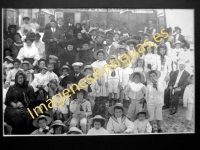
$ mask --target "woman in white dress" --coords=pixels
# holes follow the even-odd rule
[[[22,63],[23,61],[27,61],[31,64],[31,68],[35,68],[33,67],[36,66],[37,62],[40,58],[38,50],[36,46],[34,45],[36,44],[32,44],[35,39],[35,35],[34,33],[32,34],[33,33],[29,34],[26,37],[25,42],[27,43],[24,43],[24,47],[21,48],[18,54],[17,59],[19,59]]]
[[[170,74],[172,70],[172,62],[170,57],[168,56],[167,55],[167,48],[166,44],[162,44],[158,46],[157,51],[158,49],[159,58],[158,65],[158,69],[161,73],[161,77],[159,79],[163,84],[165,89],[166,88],[167,88],[170,77]]]

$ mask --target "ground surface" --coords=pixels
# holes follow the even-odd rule
[[[183,105],[179,105],[178,111],[177,113],[173,115],[169,115],[169,109],[167,109],[163,110],[163,114],[162,129],[164,133],[176,133],[183,132],[184,128],[185,115],[185,111],[182,106]],[[194,133],[194,118],[189,124],[188,128],[188,132],[190,133]],[[157,130],[157,128],[155,123],[154,128],[156,130]]]

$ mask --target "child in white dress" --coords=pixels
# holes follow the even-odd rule
[[[183,105],[186,111],[185,127],[184,132],[187,132],[187,128],[190,120],[191,121],[192,120],[194,108],[194,75],[192,75],[188,77],[188,80],[190,84],[187,86],[184,92],[183,99]]]
[[[137,113],[137,117],[138,119],[134,121],[134,133],[151,133],[152,131],[152,127],[149,122],[148,120],[149,116],[148,112],[144,109],[142,107]]]
[[[90,129],[87,134],[90,135],[96,135],[109,134],[109,132],[104,128],[106,120],[106,119],[99,115],[94,116],[96,117],[90,119],[90,122],[93,128]]]
[[[55,120],[62,120],[67,121],[68,117],[67,118],[68,114],[68,107],[66,107],[70,105],[69,104],[70,98],[66,98],[63,94],[63,92],[61,92],[65,89],[63,87],[59,86],[58,89],[58,93],[52,97],[52,99],[54,103],[53,109],[53,113],[56,114],[57,118],[56,116],[57,119]]]
[[[144,106],[144,102],[145,102],[144,98],[146,94],[146,88],[144,84],[142,84],[144,81],[144,77],[141,73],[137,72],[134,72],[129,78],[131,82],[129,83],[124,92],[129,98],[131,102],[130,107],[129,105],[128,113],[127,117],[132,121],[133,121],[137,118],[136,114],[140,108],[142,108]]]

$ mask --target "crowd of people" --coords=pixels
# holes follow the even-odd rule
[[[153,25],[152,21],[148,21],[148,26],[134,35],[130,34],[126,21],[120,26],[115,26],[111,23],[108,28],[103,20],[96,24],[91,20],[85,20],[74,25],[72,17],[68,21],[68,23],[64,23],[62,18],[55,19],[53,15],[49,16],[50,21],[45,27],[44,34],[41,39],[39,31],[39,26],[33,17],[31,24],[29,16],[23,18],[24,23],[20,29],[15,25],[8,26],[8,34],[4,35],[3,91],[4,97],[4,134],[23,135],[23,134],[40,135],[56,135],[79,134],[97,135],[104,134],[130,134],[163,132],[161,124],[163,118],[162,109],[170,109],[170,115],[177,113],[180,99],[182,99],[185,110],[185,127],[184,132],[186,132],[189,121],[192,120],[194,108],[194,57],[190,49],[190,45],[181,34],[181,28],[179,27],[164,29],[168,36],[161,35],[156,41],[153,35],[157,32]],[[84,78],[86,87],[81,89],[71,85],[75,84],[79,85]],[[107,74],[100,76],[95,76],[99,71],[103,73],[106,69]],[[56,99],[56,102],[50,106],[48,99]],[[71,86],[71,91],[64,95],[63,91]],[[158,128],[156,132],[153,127],[155,120]],[[141,53],[141,47],[145,50]]]

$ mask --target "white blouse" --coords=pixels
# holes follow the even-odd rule
[[[33,44],[29,47],[25,44],[24,43],[24,47],[21,48],[17,57],[19,60],[23,61],[24,58],[33,58],[35,60],[39,60],[40,58],[39,53],[37,47]]]
[[[49,82],[47,74],[43,74],[39,73],[38,74],[34,74],[34,79],[30,85],[33,87],[35,92],[38,90],[37,86],[40,85],[45,85],[45,90],[48,91],[48,89],[47,85]]]

